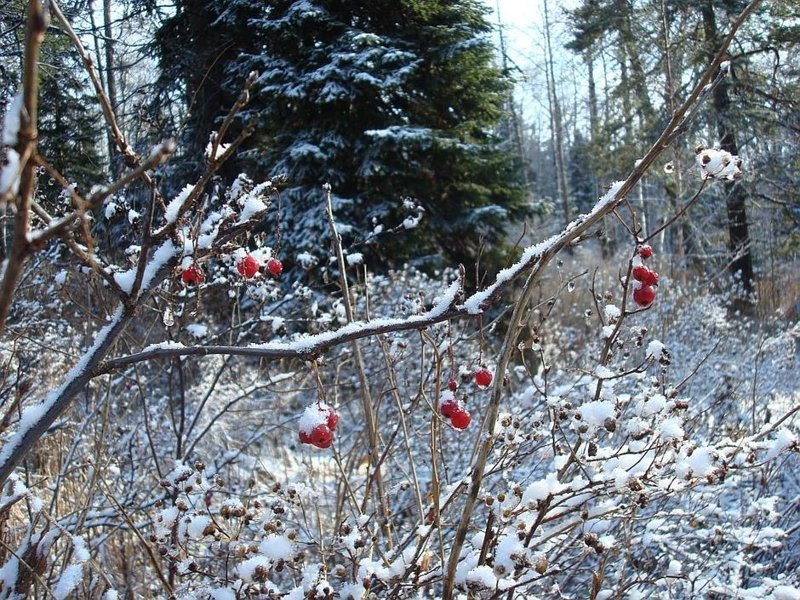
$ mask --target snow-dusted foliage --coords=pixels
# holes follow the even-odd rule
[[[365,251],[385,264],[400,265],[403,259],[424,257],[442,265],[441,254],[456,263],[475,259],[480,237],[499,245],[503,240],[504,224],[525,214],[520,190],[515,186],[512,163],[492,131],[509,84],[492,65],[493,50],[483,6],[477,2],[367,5],[350,1],[333,3],[316,0],[282,0],[268,5],[250,0],[200,3],[216,31],[225,31],[241,51],[224,63],[225,77],[233,88],[252,69],[260,73],[251,105],[241,116],[254,119],[270,143],[246,148],[242,159],[258,171],[287,177],[283,197],[283,240],[293,253],[315,250],[316,241],[329,238],[326,223],[318,217],[325,204],[319,186],[327,181],[331,186],[341,235],[367,245]],[[187,10],[175,17],[176,23],[187,23],[194,18]],[[390,236],[378,234],[375,229],[400,231],[403,235]]]
[[[163,595],[167,584],[179,598],[238,597],[255,594],[349,598],[438,595],[451,541],[469,488],[470,454],[492,392],[475,382],[474,370],[492,360],[499,341],[488,323],[481,338],[473,321],[428,326],[423,337],[414,331],[376,336],[359,343],[380,437],[380,476],[371,465],[358,370],[349,344],[331,350],[323,361],[262,364],[247,359],[183,358],[135,366],[94,384],[89,405],[76,411],[72,463],[103,447],[103,469],[59,476],[62,484],[79,489],[89,510],[81,523],[68,511],[53,514],[64,531],[82,533],[92,554],[102,553],[102,570],[120,591],[131,585],[145,595]],[[665,279],[654,306],[639,312],[622,302],[625,292],[612,277],[574,278],[590,255],[581,253],[541,282],[542,301],[533,305],[518,355],[505,377],[494,443],[454,580],[457,589],[482,597],[511,592],[517,597],[547,597],[556,586],[564,594],[667,595],[689,598],[708,593],[771,599],[800,590],[794,546],[798,541],[797,429],[792,415],[797,405],[798,332],[779,321],[759,322],[726,314],[726,299]],[[172,308],[172,322],[160,326],[174,341],[148,344],[150,350],[180,350],[236,335],[237,343],[291,337],[293,331],[333,332],[347,324],[341,300],[295,286],[294,293],[271,295],[268,281],[244,280],[223,265],[209,266],[199,295],[224,297],[234,289],[240,311],[233,321],[191,311],[198,301],[192,290]],[[410,269],[370,278],[356,289],[355,313],[373,319],[426,314],[458,274],[445,272],[433,278]],[[327,405],[317,403],[321,393],[342,415],[333,445],[325,451],[298,442],[298,434],[327,421]],[[118,579],[112,558],[121,548],[148,573],[134,584]],[[439,411],[452,398],[472,412],[472,426],[458,431]],[[108,437],[102,414],[116,414],[117,436]],[[23,360],[26,344],[3,350],[11,361]],[[142,550],[145,543],[156,558],[161,577]],[[80,332],[66,328],[58,335],[63,341]],[[118,533],[102,533],[116,522],[124,526]],[[51,284],[54,293],[70,283]],[[20,567],[7,563],[4,575]]]
[[[0,598],[42,597],[339,600],[377,598],[756,598],[773,600],[800,597],[800,446],[798,441],[800,325],[780,314],[736,312],[743,304],[682,267],[637,225],[636,208],[624,202],[645,171],[637,167],[558,233],[519,250],[493,279],[465,267],[423,272],[412,266],[377,273],[360,245],[319,244],[324,227],[334,235],[346,222],[340,202],[313,222],[314,249],[295,256],[302,269],[283,272],[281,241],[281,182],[240,175],[226,186],[214,174],[250,133],[226,131],[248,99],[245,92],[210,141],[204,173],[164,199],[155,170],[177,149],[168,141],[140,157],[118,139],[132,167],[115,182],[98,184],[87,197],[66,182],[70,203],[54,216],[35,204],[36,185],[7,188],[19,210],[13,214],[22,250],[4,260],[0,276],[14,285],[0,290],[8,316],[0,319]],[[274,25],[328,18],[321,2],[298,0],[268,15]],[[380,36],[350,29],[335,32],[391,70],[393,58]],[[604,259],[593,231],[612,216],[624,223],[630,242]],[[730,156],[709,150],[701,189],[733,176]],[[407,223],[392,231],[370,222],[376,235],[421,227],[431,210],[404,198]],[[320,78],[319,103],[337,102],[337,77]],[[313,140],[295,139],[297,159],[316,159]],[[413,138],[424,132],[408,129],[400,136],[372,128],[374,140]],[[134,210],[132,180],[147,189],[149,202]],[[657,143],[639,163],[653,166],[664,147]],[[126,239],[100,235],[111,222],[126,232]],[[275,81],[250,73],[244,90]],[[367,75],[339,85],[378,86]],[[41,176],[25,164],[25,178]]]

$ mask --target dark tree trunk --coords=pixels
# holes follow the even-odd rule
[[[748,295],[753,291],[753,266],[746,203],[748,194],[744,186],[739,182],[725,183],[729,242],[729,249],[732,255],[728,270],[734,278],[741,283],[743,291]],[[713,104],[716,114],[720,148],[735,155],[739,154],[732,119],[732,106],[729,91],[729,85],[726,79],[715,90],[713,96]],[[705,37],[710,61],[713,57],[720,45],[715,13],[712,0],[706,0],[701,9]]]

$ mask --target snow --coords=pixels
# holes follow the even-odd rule
[[[339,598],[342,600],[363,600],[365,593],[365,589],[361,583],[349,583],[341,586],[339,593]]]
[[[603,365],[598,365],[595,369],[595,376],[599,379],[611,379],[615,377],[615,373],[607,367]]]
[[[495,564],[503,567],[506,573],[513,573],[515,568],[516,563],[514,559],[518,557],[525,557],[526,550],[523,544],[514,533],[509,535],[503,535],[498,541],[495,552]],[[476,549],[480,549],[479,545]]]
[[[390,139],[396,142],[406,142],[410,141],[419,142],[430,142],[433,138],[433,133],[431,129],[424,127],[396,126],[392,126],[387,128],[381,129],[366,130],[363,134],[378,139]]]
[[[657,340],[652,340],[648,345],[646,349],[646,358],[653,358],[653,360],[658,361],[661,359],[665,348],[664,344]]]
[[[19,569],[19,559],[12,557],[7,560],[7,562],[0,567],[0,587],[5,590],[9,590],[13,588],[17,580]]]
[[[718,149],[705,149],[697,154],[696,160],[701,169],[701,175],[703,179],[715,178],[719,179],[734,180],[740,177],[742,173],[740,169],[741,162],[738,156],[733,155],[726,151]]]
[[[208,326],[201,324],[193,323],[185,326],[186,331],[193,337],[197,339],[202,339],[208,335]]]
[[[267,557],[262,555],[257,555],[240,564],[237,569],[238,574],[245,582],[253,582],[256,570],[260,568],[264,570],[269,570],[271,563]]]
[[[167,240],[153,253],[150,260],[145,268],[142,281],[140,294],[149,290],[155,276],[162,267],[178,253],[178,249],[174,245],[171,240]]]
[[[259,546],[259,551],[271,560],[274,561],[282,560],[288,562],[292,561],[295,555],[295,551],[293,543],[285,536],[274,534],[270,534],[263,539]]]
[[[84,539],[80,536],[72,535],[72,541],[75,554],[74,555],[76,561],[81,563],[89,560],[90,556],[89,552]]]
[[[211,600],[236,600],[236,591],[228,587],[222,588],[214,588],[208,591],[209,595],[211,596]]]
[[[163,267],[165,263],[176,255],[177,251],[171,240],[167,240],[153,253],[144,271],[142,280],[140,294],[148,291],[153,279],[158,271]],[[134,267],[129,270],[115,273],[113,277],[115,281],[122,291],[129,295],[132,292],[136,277],[137,267]]]
[[[797,439],[796,435],[786,428],[781,428],[777,433],[768,450],[764,458],[767,461],[771,460],[778,456],[783,450],[797,443]]]
[[[418,225],[421,220],[422,215],[420,214],[414,216],[409,216],[404,219],[402,223],[403,228],[408,229],[413,229]]]
[[[800,600],[800,589],[792,586],[784,585],[777,585],[772,591],[773,600]]]
[[[6,163],[0,170],[0,198],[7,194],[16,195],[19,189],[20,177],[20,156],[14,149],[8,148],[6,151]]]
[[[42,401],[38,404],[32,405],[24,410],[18,424],[17,429],[7,440],[0,451],[0,465],[4,465],[9,461],[16,449],[22,442],[23,438],[41,421],[47,417],[48,412],[52,410],[63,392],[78,378],[83,375],[89,363],[96,358],[96,354],[105,341],[111,330],[116,327],[123,315],[123,307],[120,305],[105,327],[99,330],[92,345],[66,375],[61,385],[47,393]]]
[[[671,418],[664,419],[657,428],[659,435],[662,439],[668,440],[672,439],[681,440],[684,438],[685,433],[682,427],[682,420],[678,417],[669,417]]]
[[[125,271],[114,273],[113,278],[122,291],[128,294],[131,292],[135,281],[137,269],[136,268],[132,268]]]
[[[467,584],[472,584],[487,589],[494,589],[497,585],[498,581],[491,567],[487,565],[481,565],[472,569],[467,573],[466,580]]]
[[[165,341],[163,342],[151,344],[145,347],[142,351],[145,352],[160,350],[173,349],[180,349],[185,348],[184,344],[176,341]]]
[[[239,199],[239,203],[241,207],[241,211],[237,222],[238,226],[257,217],[268,209],[262,198],[265,192],[273,187],[271,181],[267,181],[257,185],[248,193]]]
[[[82,566],[78,564],[69,564],[62,573],[57,583],[52,590],[53,595],[56,599],[61,600],[65,598],[78,587],[82,578]]]
[[[205,154],[206,158],[216,160],[220,158],[231,146],[231,144],[226,144],[218,143],[214,156],[212,156],[213,146],[213,141],[217,134],[214,132],[210,135],[211,138],[205,150]]]
[[[672,559],[669,563],[667,571],[667,576],[673,577],[677,577],[681,575],[682,571],[682,564],[679,560]]]
[[[609,304],[604,307],[604,311],[606,319],[611,322],[614,322],[621,316],[621,312],[620,308],[614,305]]]
[[[179,511],[174,505],[161,510],[156,520],[156,534],[160,537],[164,537],[168,536],[179,515]]]
[[[184,204],[194,189],[194,185],[188,183],[174,199],[170,201],[166,208],[164,217],[167,223],[174,223],[179,215]]]
[[[599,427],[603,426],[606,419],[614,418],[615,414],[615,406],[613,402],[599,400],[597,401],[589,401],[580,406],[579,411],[581,415],[581,421],[592,427]]]
[[[21,91],[16,94],[8,105],[6,113],[4,117],[2,137],[2,144],[9,146],[15,146],[18,141],[18,133],[21,126],[21,116],[24,105],[24,98]],[[3,186],[0,186],[1,191]]]
[[[716,450],[707,446],[695,448],[690,456],[683,456],[680,461],[676,464],[675,470],[677,477],[684,478],[691,476],[698,477],[703,477],[711,474],[715,471]]]
[[[327,423],[328,413],[329,406],[323,403],[316,404],[317,403],[307,406],[298,422],[298,430],[305,433],[310,434],[315,427]]]
[[[296,258],[297,262],[305,269],[309,269],[316,265],[318,261],[317,257],[307,252],[303,252],[298,254]]]
[[[545,500],[549,495],[553,495],[558,493],[566,487],[559,482],[556,473],[549,473],[547,477],[534,482],[529,485],[524,492],[522,498],[522,504],[528,506],[535,508],[537,502]]]
[[[639,416],[644,418],[653,416],[662,412],[671,406],[667,399],[661,394],[655,394],[645,401],[644,398],[637,403],[636,411]]]
[[[287,342],[268,342],[260,344],[252,344],[247,347],[259,350],[292,352],[300,354],[310,352],[326,344],[330,344],[351,335],[366,335],[369,330],[375,331],[400,326],[407,328],[440,317],[455,304],[455,299],[461,290],[460,281],[454,280],[442,294],[434,299],[432,308],[426,312],[404,318],[383,318],[366,321],[355,321],[334,330],[312,335],[300,335]]]
[[[193,514],[194,515],[184,517],[181,522],[179,530],[179,534],[186,538],[194,540],[198,540],[204,537],[206,528],[213,523],[210,516]]]
[[[363,263],[364,258],[362,253],[351,253],[346,256],[346,261],[348,266],[352,266],[357,265]]]

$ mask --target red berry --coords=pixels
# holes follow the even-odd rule
[[[204,281],[204,275],[202,270],[197,265],[193,264],[182,271],[181,278],[184,284],[189,285],[198,285]]]
[[[465,409],[461,407],[456,407],[451,416],[450,415],[451,423],[455,429],[462,430],[469,426],[471,420],[471,416],[469,412]]]
[[[267,264],[267,269],[269,273],[273,276],[277,277],[281,275],[283,268],[281,261],[276,258],[271,258]]]
[[[455,411],[459,410],[459,407],[455,399],[451,398],[447,398],[441,403],[440,407],[440,411],[445,418],[451,418]]]
[[[640,265],[632,268],[632,275],[635,280],[640,281],[644,281],[650,271],[647,267]]]
[[[648,270],[646,278],[641,280],[643,284],[651,286],[657,285],[659,280],[659,276],[656,272]]]
[[[330,407],[327,413],[327,426],[331,431],[335,431],[339,421],[339,414],[334,408]]]
[[[490,371],[485,368],[481,368],[475,372],[475,381],[478,386],[482,387],[486,387],[490,385],[492,381],[492,375]]]
[[[633,299],[636,304],[642,307],[647,307],[651,305],[655,298],[655,291],[650,285],[644,285],[634,290],[633,295]]]
[[[451,377],[448,382],[447,386],[448,388],[451,392],[455,392],[457,389],[457,383],[455,379]]]
[[[259,268],[258,261],[251,255],[246,255],[244,258],[237,262],[236,267],[240,275],[246,278],[251,278],[258,272]]]
[[[318,448],[324,449],[331,446],[333,439],[333,435],[327,424],[319,424],[314,427],[310,435],[311,444]]]
[[[311,435],[307,432],[303,430],[299,430],[299,438],[300,442],[305,444],[309,444],[312,442]]]
[[[652,247],[648,245],[642,245],[637,248],[637,254],[643,259],[647,259],[653,256],[654,253]]]
[[[657,285],[659,280],[659,275],[655,272],[641,265],[633,268],[632,275],[634,279],[641,282],[645,285],[651,285],[649,286]]]

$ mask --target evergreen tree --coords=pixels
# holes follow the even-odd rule
[[[246,0],[215,2],[193,0],[194,13],[184,6],[166,28],[173,40],[183,39],[170,49],[188,56],[199,39],[184,36],[203,13],[210,22],[209,38],[222,31],[234,46],[215,56],[216,62],[198,70],[196,62],[190,69],[206,77],[197,87],[185,74],[189,97],[206,87],[219,84],[216,74],[226,78],[219,86],[229,101],[252,69],[262,74],[247,118],[257,119],[257,134],[244,153],[245,169],[256,177],[286,173],[289,187],[283,192],[283,241],[293,249],[317,248],[327,232],[322,184],[331,183],[337,220],[356,242],[369,239],[375,230],[398,226],[402,234],[381,240],[380,253],[372,252],[384,265],[422,254],[467,263],[474,262],[483,237],[490,247],[501,248],[505,223],[523,213],[522,191],[512,159],[500,147],[494,131],[509,84],[495,68],[484,8],[475,0],[448,2],[437,0],[379,0],[371,3],[318,0],[279,0],[268,4]],[[194,134],[198,146],[209,134],[199,130]],[[168,58],[175,65],[182,65],[184,58]]]
[[[104,180],[104,159],[100,148],[104,137],[100,109],[72,43],[56,26],[52,26],[43,40],[39,70],[39,118],[37,126],[39,139],[39,153],[71,183],[77,184],[79,191],[85,194],[91,186]],[[0,11],[0,39],[5,50],[0,53],[0,109],[15,92],[20,79],[21,53],[27,2],[15,1],[7,3],[4,11]],[[48,176],[40,178],[38,192],[50,203],[57,201],[62,192],[61,185]],[[61,8],[70,19],[87,8],[85,0],[69,0],[61,3]]]
[[[39,150],[46,160],[62,174],[70,183],[77,184],[78,191],[85,195],[93,185],[103,182],[106,178],[105,161],[101,152],[104,136],[101,113],[96,101],[90,92],[90,88],[67,38],[58,38],[45,47],[47,60],[41,66],[39,121],[38,128],[40,139]],[[39,191],[51,202],[55,202],[62,192],[60,184],[45,176],[40,181]]]
[[[591,168],[592,151],[588,142],[579,129],[575,129],[568,162],[569,185],[576,208],[579,213],[589,212],[596,203],[599,196],[597,182]]]

